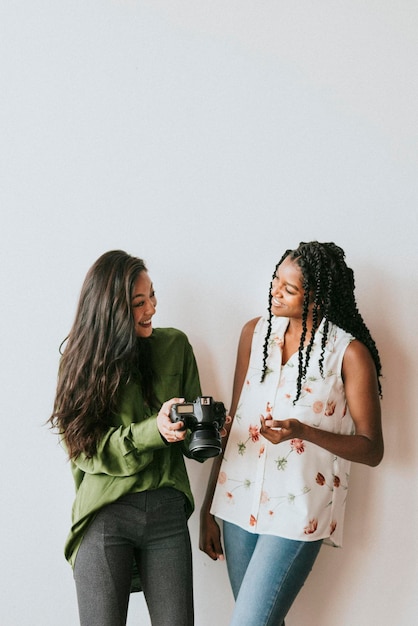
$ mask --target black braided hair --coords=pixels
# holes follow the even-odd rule
[[[303,381],[306,375],[314,339],[314,334],[324,316],[324,331],[321,343],[321,353],[319,364],[321,375],[323,375],[324,348],[327,340],[330,323],[334,323],[360,341],[368,348],[375,364],[378,378],[379,395],[382,393],[380,380],[381,372],[381,363],[376,345],[357,307],[354,294],[355,284],[353,270],[346,265],[344,250],[334,243],[321,243],[314,241],[307,243],[301,242],[295,250],[286,250],[275,268],[272,279],[276,276],[277,269],[286,258],[296,262],[301,269],[304,294],[302,317],[302,334],[298,351],[298,372],[296,402],[300,397]],[[268,349],[270,339],[272,322],[271,303],[272,281],[269,291],[268,326],[263,349],[263,365],[261,383],[269,372],[267,367]],[[313,326],[310,340],[305,351],[303,350],[307,332],[308,311],[310,303],[313,303]]]

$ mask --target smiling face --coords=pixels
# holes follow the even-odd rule
[[[272,282],[271,295],[271,311],[274,316],[302,319],[304,296],[304,291],[302,281],[302,273],[300,268],[296,262],[291,260],[287,256],[278,268]]]
[[[134,284],[131,302],[133,314],[135,330],[137,337],[142,338],[149,337],[152,333],[152,318],[156,311],[157,302],[153,285],[147,271],[141,271]]]

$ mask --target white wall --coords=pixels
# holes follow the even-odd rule
[[[229,404],[236,345],[243,322],[264,311],[271,272],[283,250],[307,239],[333,240],[344,247],[356,274],[358,303],[381,351],[385,377],[383,409],[386,456],[377,470],[358,466],[353,469],[343,550],[323,548],[315,569],[288,616],[287,626],[415,625],[418,608],[417,535],[417,313],[418,87],[418,5],[410,0],[291,2],[90,0],[15,0],[0,7],[1,118],[0,135],[1,416],[0,623],[4,626],[75,626],[77,613],[72,574],[61,553],[69,525],[73,489],[68,466],[50,431],[43,424],[51,412],[58,358],[58,345],[69,330],[83,277],[94,260],[107,249],[122,248],[147,260],[159,299],[157,324],[178,326],[188,333],[199,359],[204,391]],[[227,626],[232,600],[223,563],[213,563],[197,550],[197,513],[190,522],[194,548],[197,626]],[[188,465],[199,506],[210,466]],[[129,624],[149,624],[142,597],[132,598]]]

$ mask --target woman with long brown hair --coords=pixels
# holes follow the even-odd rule
[[[193,622],[193,589],[190,541],[187,522],[194,505],[183,456],[188,454],[182,422],[172,423],[169,416],[171,406],[186,399],[193,400],[200,395],[200,382],[193,351],[185,334],[173,328],[153,328],[152,319],[156,310],[156,295],[144,261],[119,250],[104,253],[90,269],[83,284],[73,325],[67,338],[60,363],[54,410],[49,422],[59,433],[70,460],[76,488],[71,530],[65,548],[65,554],[74,569],[81,626],[123,626],[126,622],[130,590],[143,589],[153,626],[191,626]]]

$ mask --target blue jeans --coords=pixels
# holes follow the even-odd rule
[[[312,568],[322,544],[322,540],[311,542],[297,541],[269,535],[259,535],[250,533],[231,523],[223,522],[223,530],[226,560],[232,589],[236,602],[230,626],[279,626],[284,623],[284,619]]]
[[[162,488],[157,490],[126,495],[110,505],[103,507],[87,530],[77,554],[74,569],[80,620],[81,626],[125,626],[127,615],[133,564],[135,560],[138,568],[142,586],[153,626],[192,626],[194,622],[193,613],[193,590],[191,549],[185,509],[185,495],[172,488]]]

